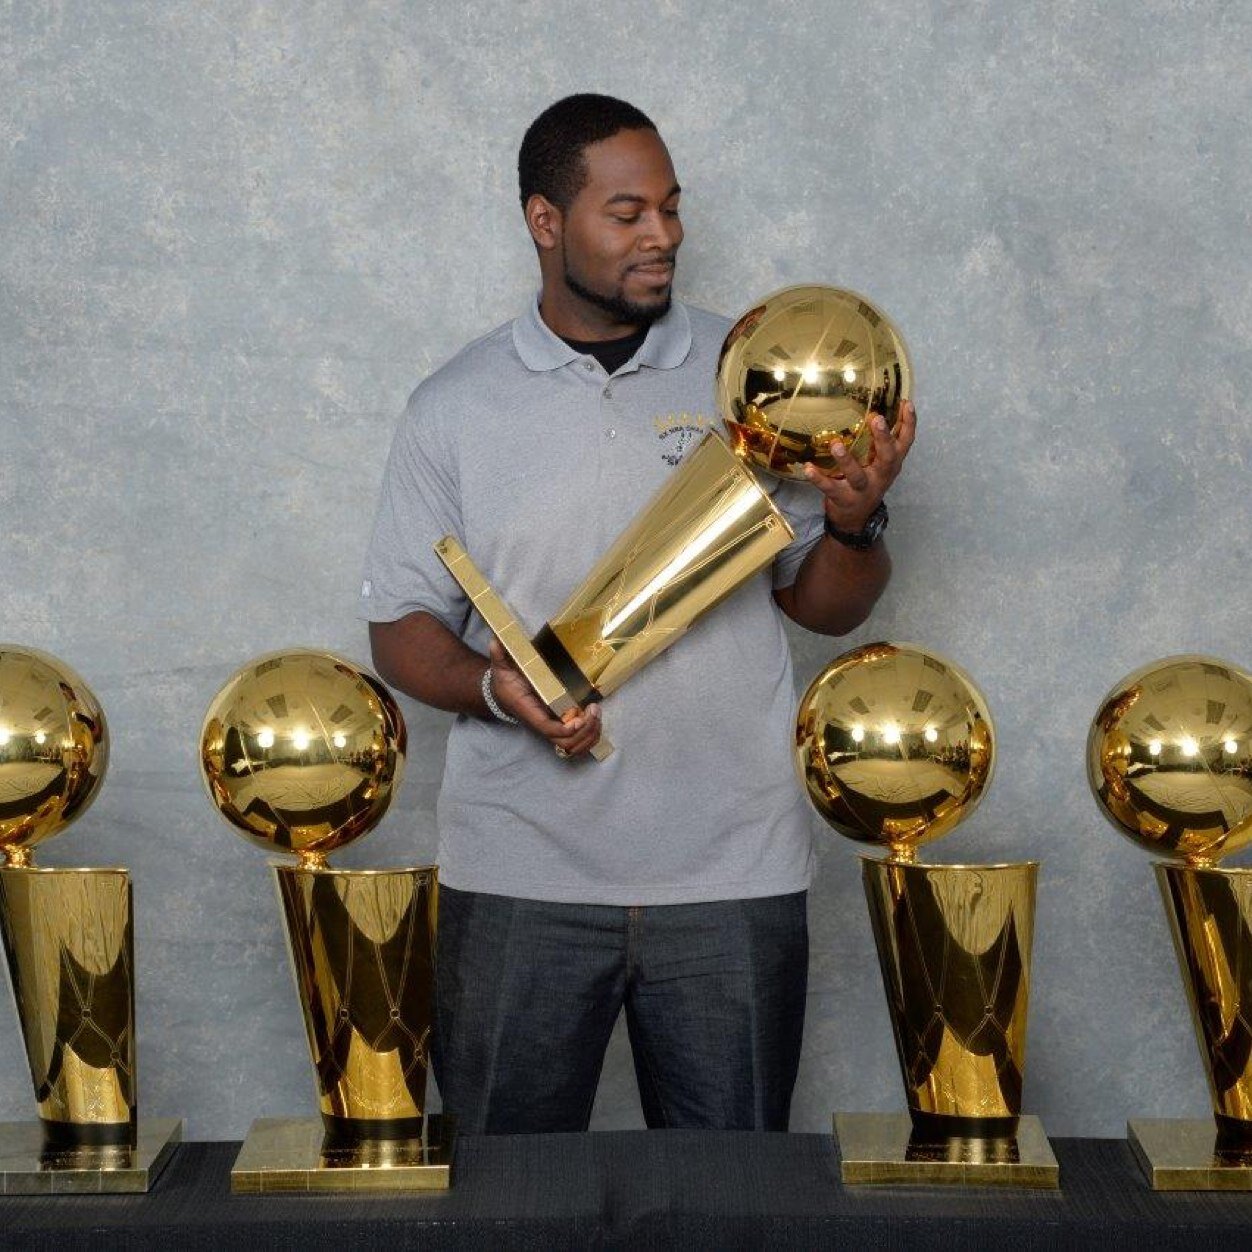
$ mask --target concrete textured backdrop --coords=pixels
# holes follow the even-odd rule
[[[1207,1096],[1148,858],[1110,832],[1088,797],[1081,760],[1086,727],[1101,695],[1123,673],[1156,656],[1199,650],[1247,664],[1248,428],[1241,406],[1252,372],[1251,13],[1239,2],[1061,0],[1044,6],[892,0],[664,0],[634,9],[574,2],[365,3],[12,0],[0,4],[0,637],[57,653],[94,685],[114,729],[114,760],[100,800],[42,859],[45,864],[130,864],[136,877],[141,1098],[145,1113],[187,1115],[192,1137],[240,1137],[254,1116],[313,1111],[311,1077],[264,856],[227,832],[200,791],[194,751],[202,710],[228,673],[255,653],[303,641],[369,659],[353,602],[385,449],[410,387],[466,340],[514,314],[536,280],[515,197],[515,150],[526,122],[558,95],[600,89],[635,100],[659,121],[686,189],[680,295],[728,314],[789,281],[827,281],[869,292],[905,329],[919,375],[920,442],[892,497],[895,580],[871,624],[847,641],[794,637],[802,681],[851,643],[887,636],[946,652],[978,677],[999,723],[1001,764],[989,798],[935,859],[1042,859],[1026,1100],[1053,1133],[1120,1135],[1127,1116],[1201,1114]],[[813,896],[810,1012],[793,1127],[825,1130],[831,1110],[900,1108],[900,1084],[852,845],[823,834]],[[429,855],[446,720],[406,702],[413,750],[400,806],[343,864],[378,865]],[[595,1115],[596,1127],[641,1125],[624,1039],[614,1039]],[[15,1021],[0,1013],[0,1118],[33,1114]]]

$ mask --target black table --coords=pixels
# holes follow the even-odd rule
[[[987,1188],[843,1188],[830,1136],[681,1131],[635,1132],[461,1138],[450,1192],[404,1196],[234,1197],[229,1192],[229,1172],[238,1143],[185,1143],[147,1196],[6,1198],[0,1201],[0,1243],[6,1248],[197,1248],[394,1249],[410,1246],[513,1248],[680,1247],[684,1249],[759,1247],[992,1247],[1211,1248],[1215,1242],[1252,1237],[1252,1194],[1151,1192],[1124,1141],[1054,1139],[1063,1184],[1059,1193]]]

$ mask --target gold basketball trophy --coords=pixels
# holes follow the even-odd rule
[[[948,834],[974,810],[994,773],[994,729],[985,700],[971,680],[954,664],[930,652],[905,644],[875,643],[844,653],[817,676],[801,700],[796,729],[796,764],[808,797],[824,820],[843,836],[889,850],[885,860],[862,856],[862,872],[908,1104],[909,1114],[835,1114],[834,1125],[844,1182],[995,1184],[1056,1188],[1059,1168],[1038,1119],[1021,1115],[1037,863],[990,865],[928,865],[917,862],[916,849]]]
[[[1252,1190],[1252,869],[1217,869],[1218,860],[1252,842],[1252,675],[1222,660],[1201,656],[1177,656],[1156,661],[1129,674],[1108,693],[1093,722],[1087,744],[1087,777],[1101,810],[1119,832],[1147,850],[1182,862],[1154,864],[1212,1097],[1213,1119],[1131,1119],[1128,1137],[1154,1190]]]
[[[42,868],[32,865],[32,850],[61,831],[90,807],[107,769],[109,736],[98,699],[76,673],[53,657],[31,648],[0,643],[0,930],[38,1108],[38,1123],[0,1123],[0,1195],[146,1192],[172,1155],[183,1129],[180,1119],[139,1119],[137,1113],[132,886],[126,869]]]
[[[810,462],[829,475],[839,473],[830,446],[838,438],[862,464],[873,458],[872,418],[879,413],[898,426],[902,403],[913,396],[913,374],[903,337],[889,318],[863,295],[835,287],[806,285],[786,288],[760,300],[737,320],[723,343],[717,368],[717,401],[735,453],[750,466],[771,476],[805,482],[803,466]]]
[[[372,674],[331,653],[300,649],[259,657],[235,672],[211,703],[200,736],[200,767],[211,800],[234,829],[259,847],[296,854],[297,864],[272,863],[317,1085],[321,1119],[257,1119],[231,1170],[232,1191],[248,1193],[436,1189],[449,1187],[453,1144],[452,1119],[426,1112],[428,1053],[432,1016],[437,883],[436,867],[351,871],[327,867],[327,855],[366,834],[385,814],[401,780],[407,738],[401,714],[389,692]]]
[[[837,288],[810,286],[786,289],[758,303],[730,330],[719,356],[716,389],[732,448],[713,434],[706,437],[639,513],[553,617],[532,638],[453,535],[436,542],[436,552],[553,715],[568,722],[587,702],[600,701],[678,638],[699,618],[771,562],[795,535],[750,470],[803,481],[801,466],[806,459],[831,470],[830,441],[841,436],[862,461],[873,455],[870,419],[876,411],[898,418],[900,403],[911,395],[912,376],[902,340],[892,324],[863,297]],[[604,734],[590,755],[603,761],[614,749]]]

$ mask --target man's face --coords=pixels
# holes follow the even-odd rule
[[[622,130],[609,139],[587,146],[582,153],[588,179],[563,214],[561,245],[564,284],[573,295],[624,325],[646,326],[666,312],[670,305],[676,253],[684,235],[679,218],[680,190],[667,149],[655,130]]]

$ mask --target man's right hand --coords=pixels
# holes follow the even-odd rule
[[[592,703],[578,713],[568,722],[563,722],[553,716],[524,675],[514,664],[498,640],[492,638],[489,647],[492,692],[500,707],[530,729],[551,742],[558,753],[571,757],[587,753],[599,741],[601,730],[600,705]]]

